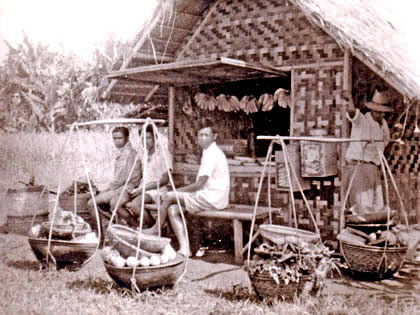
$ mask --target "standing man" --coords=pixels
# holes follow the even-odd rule
[[[351,207],[357,205],[352,209],[358,214],[381,211],[384,207],[384,203],[380,173],[381,158],[377,151],[383,153],[390,139],[390,134],[388,126],[384,118],[385,114],[393,111],[392,107],[388,105],[390,100],[385,94],[375,91],[372,101],[364,104],[365,108],[360,109],[355,107],[350,91],[345,91],[343,97],[348,103],[347,119],[352,123],[351,138],[366,140],[374,140],[371,142],[350,142],[345,156],[346,164],[344,171],[344,178],[343,182],[346,193],[353,175],[357,171],[350,189],[348,200]]]
[[[161,227],[168,215],[173,229],[180,245],[179,253],[185,256],[191,255],[190,247],[187,241],[187,236],[182,219],[180,210],[177,204],[176,194],[181,204],[185,207],[186,211],[191,213],[209,210],[223,210],[228,206],[229,200],[230,178],[227,160],[225,155],[215,142],[217,135],[214,131],[211,121],[207,119],[200,124],[197,135],[198,143],[202,150],[202,154],[200,166],[195,183],[180,188],[175,192],[169,192],[164,200],[161,209]],[[144,232],[157,235],[159,227],[157,222],[153,227]]]
[[[101,209],[104,214],[108,212],[109,216],[114,211],[121,194],[123,187],[129,176],[132,166],[136,163],[134,170],[119,204],[119,208],[128,201],[130,200],[127,191],[131,191],[138,186],[141,175],[140,161],[136,161],[137,152],[133,148],[129,140],[129,130],[125,127],[115,127],[112,132],[112,136],[116,150],[113,172],[113,178],[106,189],[100,192],[95,197],[96,203]],[[87,206],[94,223],[94,228],[98,232],[98,227],[96,225],[96,214],[92,198],[88,202]],[[102,206],[109,206],[109,209],[102,209]]]

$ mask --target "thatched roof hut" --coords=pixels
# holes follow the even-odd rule
[[[305,13],[308,19],[326,32],[340,44],[343,49],[349,48],[353,54],[403,95],[411,99],[418,99],[420,94],[420,45],[416,45],[418,41],[416,37],[417,24],[416,9],[416,3],[409,1],[403,4],[395,1],[371,0],[288,0]],[[155,64],[168,63],[183,59],[182,54],[186,48],[191,43],[205,21],[211,15],[211,11],[217,1],[211,0],[192,1],[188,0],[161,0],[157,8],[134,41],[131,53],[126,60],[122,63],[121,70]],[[113,96],[122,100],[130,98],[136,102],[147,96],[153,86],[140,86],[127,82],[122,82],[115,87],[115,81],[108,87],[107,94],[111,92]],[[159,92],[154,96],[160,96]]]
[[[345,48],[350,48],[355,56],[367,65],[402,94],[409,98],[418,99],[420,95],[420,45],[415,45],[419,42],[417,37],[418,25],[418,4],[414,1],[406,1],[402,2],[385,0],[342,0],[338,1],[330,0],[291,0],[305,13],[308,19],[324,30]]]
[[[217,122],[220,132],[219,138],[224,146],[237,150],[235,154],[249,154],[250,130],[259,134],[308,135],[315,129],[336,137],[348,137],[349,129],[345,115],[347,105],[341,97],[342,90],[352,90],[357,102],[370,97],[377,87],[388,88],[394,95],[393,104],[399,111],[418,99],[420,94],[420,64],[409,23],[395,14],[398,6],[399,13],[411,9],[393,1],[369,0],[172,0],[162,0],[156,10],[137,37],[130,55],[123,63],[121,69],[112,72],[107,76],[110,82],[107,92],[114,101],[123,102],[164,104],[168,107],[169,137],[175,157],[175,174],[191,178],[194,169],[185,163],[181,156],[195,149],[194,137],[197,117],[210,116]],[[389,162],[403,193],[403,198],[413,220],[420,219],[418,204],[420,181],[418,170],[420,166],[417,127],[418,117],[410,113],[404,135],[404,144],[393,143]],[[342,198],[340,171],[336,175],[307,179],[308,192],[322,233],[330,237],[337,232],[339,211]],[[289,106],[284,108],[275,107],[266,113],[260,108],[255,112],[202,108],[184,108],[197,93],[229,94],[239,97],[252,96],[257,99],[266,93],[273,94],[279,87],[290,91]],[[232,179],[231,201],[239,203],[254,203],[256,194],[256,183],[261,170],[256,167],[230,167]],[[271,194],[266,193],[260,201],[266,204],[269,194],[274,206],[288,208],[288,194],[274,188]],[[301,215],[300,224],[309,225],[302,200],[297,201],[297,212]],[[395,112],[388,123],[398,135],[399,131],[394,128],[402,116]],[[257,156],[267,148],[261,144],[257,144]],[[280,220],[284,223],[291,219],[286,212]]]

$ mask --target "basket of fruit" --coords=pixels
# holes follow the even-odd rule
[[[347,264],[352,271],[358,273],[362,273],[381,278],[385,276],[394,274],[403,265],[408,248],[407,240],[403,236],[396,227],[391,229],[389,227],[385,230],[379,230],[368,234],[361,230],[351,227],[347,227],[341,231],[337,238],[340,242],[340,250]]]
[[[94,232],[92,232],[74,240],[63,240],[51,239],[49,251],[51,254],[47,260],[48,250],[48,239],[39,237],[28,237],[28,241],[32,250],[42,267],[47,267],[54,264],[58,268],[67,268],[71,270],[76,270],[82,267],[94,254],[99,242]]]
[[[136,256],[137,251],[141,253],[142,255],[151,256],[155,253],[160,253],[166,246],[170,244],[170,238],[162,237],[140,233],[137,231],[126,226],[114,224],[109,227],[107,236],[109,241],[123,256],[127,257],[132,256]]]
[[[104,247],[101,253],[105,268],[110,277],[120,286],[130,289],[135,289],[132,287],[133,271],[136,286],[141,291],[152,288],[174,285],[182,275],[185,268],[185,257],[176,253],[171,245],[167,245],[160,253],[156,253],[151,256],[147,256],[140,254],[137,256],[131,256],[125,259],[115,247]]]

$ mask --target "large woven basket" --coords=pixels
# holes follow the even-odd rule
[[[30,186],[25,188],[15,189],[8,189],[5,196],[4,201],[4,209],[7,209],[7,214],[14,216],[27,216],[32,215],[36,213],[45,212],[49,207],[49,193],[48,189],[44,186]]]
[[[139,233],[135,230],[125,226],[114,224],[109,227],[108,234],[108,238],[111,243],[120,253],[123,257],[136,256],[137,251],[143,256],[147,256],[149,257],[157,253],[162,252],[165,247],[172,242],[170,238],[161,237],[152,235],[148,235],[143,233]],[[140,236],[140,247],[137,249],[138,239]]]
[[[280,299],[286,301],[291,301],[296,297],[300,296],[304,289],[305,285],[308,281],[312,281],[312,277],[310,275],[302,277],[299,282],[289,282],[287,285],[280,280],[280,282],[278,285],[268,272],[258,273],[252,273],[248,271],[248,274],[253,288],[258,297],[262,299],[268,298],[273,299]],[[317,293],[314,287],[314,292],[308,292],[312,294],[317,294]]]
[[[286,242],[295,241],[299,239],[305,240],[309,242],[318,242],[319,238],[318,234],[310,231],[298,229],[290,227],[283,226],[270,224],[263,224],[259,226],[260,233],[263,237],[271,241],[276,244],[282,245]]]
[[[359,273],[365,273],[380,277],[387,275],[391,275],[400,269],[403,263],[407,252],[407,247],[388,248],[373,246],[362,246],[353,244],[343,241],[341,241],[342,254],[352,271]]]
[[[72,270],[76,270],[83,266],[91,256],[95,253],[97,245],[97,241],[92,241],[91,243],[60,240],[51,240],[50,247],[50,251],[56,262],[57,268],[67,268]],[[42,265],[46,264],[46,259],[48,251],[48,239],[28,237],[29,244],[33,252]],[[51,263],[53,259],[49,259],[49,263]]]
[[[185,262],[184,257],[178,254],[176,258],[166,264],[156,266],[142,267],[137,267],[135,271],[135,278],[137,287],[141,290],[165,286],[173,286],[181,276],[185,267]],[[104,262],[105,269],[109,275],[118,285],[132,290],[131,281],[133,273],[133,268],[129,267],[116,267],[110,264]]]

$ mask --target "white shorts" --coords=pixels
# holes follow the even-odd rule
[[[209,210],[222,210],[216,208],[199,195],[195,193],[191,192],[177,192],[178,197],[179,199],[184,201],[186,212],[199,212]]]

